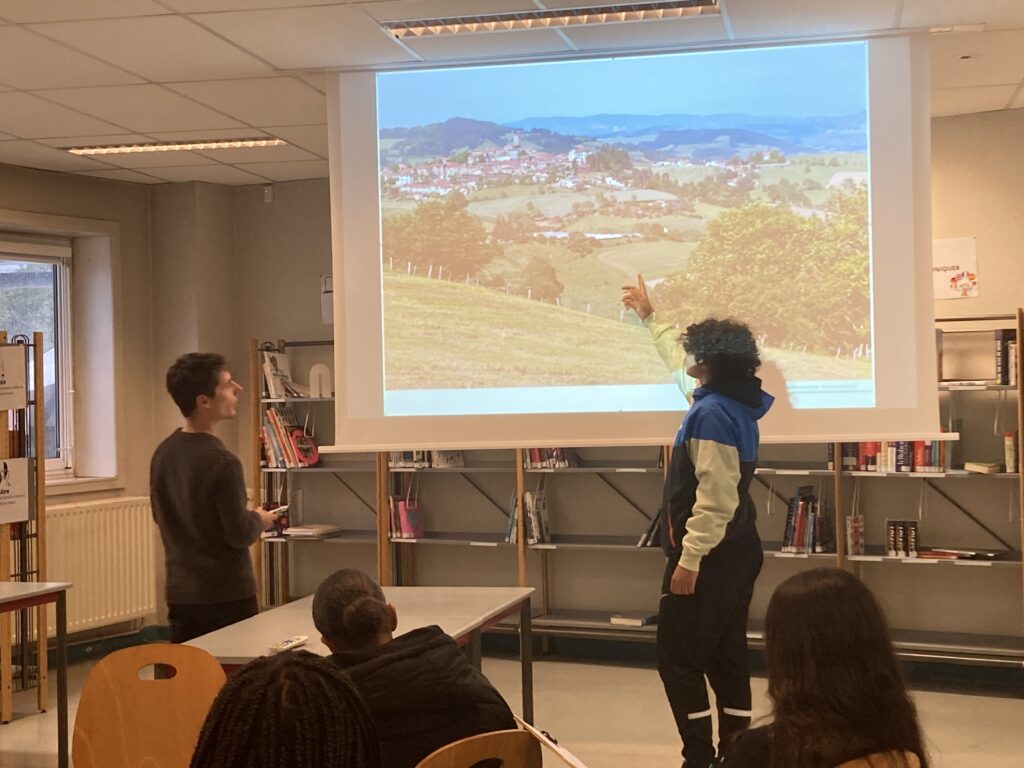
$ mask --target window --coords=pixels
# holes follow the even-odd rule
[[[71,379],[71,245],[69,240],[57,238],[33,238],[0,235],[0,329],[7,332],[9,340],[18,335],[30,336],[37,331],[43,332],[43,374],[44,388],[46,473],[51,478],[73,474],[73,389]]]

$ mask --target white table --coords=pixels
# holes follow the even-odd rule
[[[53,602],[56,604],[56,640],[58,728],[58,768],[67,768],[69,764],[68,733],[67,637],[66,591],[73,585],[67,582],[13,582],[5,581],[0,583],[0,612],[12,612]]]
[[[398,616],[396,636],[421,627],[436,625],[466,648],[472,662],[479,670],[481,632],[507,616],[519,613],[520,656],[522,671],[523,717],[528,723],[533,721],[532,645],[530,598],[534,588],[501,587],[383,587],[387,600],[395,606]],[[294,635],[306,635],[310,640],[304,648],[322,655],[331,653],[320,641],[320,635],[313,623],[311,609],[313,597],[307,597],[264,612],[254,617],[191,640],[188,644],[205,650],[226,667],[239,666],[268,653],[269,646]]]

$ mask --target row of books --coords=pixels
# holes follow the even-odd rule
[[[950,466],[949,457],[950,449],[946,441],[916,440],[914,441],[867,441],[841,444],[841,468],[845,471],[911,472],[945,472]],[[833,444],[828,444],[827,469],[835,469],[835,450]]]
[[[935,548],[921,548],[919,542],[919,524],[917,520],[907,520],[887,519],[886,526],[885,556],[896,558],[944,560],[995,560],[1003,558],[1009,553],[1005,550],[978,550]],[[850,556],[862,556],[866,553],[863,533],[864,521],[863,516],[855,515],[847,518],[847,551]]]
[[[289,360],[284,352],[268,351],[262,351],[262,365],[267,396],[271,398],[310,397],[310,388],[297,384],[292,380]]]
[[[419,539],[424,537],[424,522],[421,508],[417,499],[400,496],[389,496],[389,537],[395,539]]]
[[[523,495],[523,505],[525,509],[524,524],[526,543],[530,545],[534,544],[547,543],[551,541],[546,492],[542,488],[535,491],[526,491]],[[512,499],[505,541],[513,544],[518,542],[518,499],[514,493]]]
[[[994,333],[996,371],[996,383],[1004,385],[1017,385],[1017,361],[1018,349],[1016,335],[1016,329],[996,329]]]
[[[269,468],[291,468],[316,466],[319,462],[319,451],[314,438],[300,425],[292,409],[287,406],[269,407],[265,413],[260,435],[262,450],[263,465]]]
[[[465,464],[463,451],[453,450],[421,450],[419,451],[393,451],[389,453],[389,468],[394,469],[423,468],[463,468]]]
[[[786,522],[781,551],[787,553],[827,553],[835,551],[835,539],[834,524],[823,499],[817,497],[812,486],[801,486],[789,500]]]
[[[560,448],[530,448],[524,450],[524,468],[530,469],[565,468],[578,466],[578,460],[575,452],[570,449]]]

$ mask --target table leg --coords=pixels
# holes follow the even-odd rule
[[[532,725],[534,720],[533,704],[532,625],[531,598],[527,597],[520,606],[520,655],[522,675],[522,692],[523,720]]]
[[[468,655],[470,663],[477,671],[482,672],[482,634],[479,628],[471,631],[467,648]]]
[[[56,646],[57,678],[58,730],[58,768],[68,768],[69,762],[68,705],[67,633],[66,592],[62,591],[58,593],[56,604],[56,624],[57,642]]]

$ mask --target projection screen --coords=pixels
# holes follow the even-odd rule
[[[933,438],[939,434],[930,286],[928,40],[921,36],[511,65],[336,74],[328,87],[337,398],[335,450],[670,443],[687,404],[655,349],[648,328],[620,304],[620,288],[643,276],[661,321],[683,327],[711,315],[748,322],[760,342],[765,387],[778,401],[761,426],[765,442]]]

